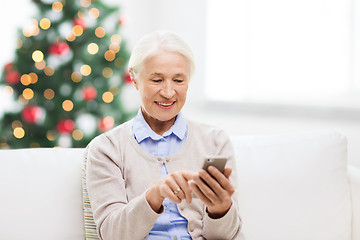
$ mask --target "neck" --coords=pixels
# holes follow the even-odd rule
[[[145,113],[144,113],[143,109],[141,109],[143,116],[145,120],[153,131],[157,134],[161,136],[167,131],[169,130],[174,123],[176,119],[176,115],[174,118],[167,121],[161,121],[157,119],[153,118]]]

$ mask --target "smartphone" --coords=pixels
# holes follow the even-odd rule
[[[225,156],[219,155],[215,156],[211,156],[205,157],[203,165],[203,169],[207,171],[207,169],[209,166],[213,166],[217,168],[220,172],[224,173],[224,169],[227,161],[229,159]],[[196,194],[192,193],[192,197],[194,198],[198,198],[198,196]],[[204,183],[207,185],[207,184],[205,181]]]
[[[213,166],[217,168],[220,172],[224,173],[224,169],[228,158],[225,156],[217,155],[219,156],[209,156],[205,158],[203,166],[203,169],[207,171],[207,170],[209,166]]]

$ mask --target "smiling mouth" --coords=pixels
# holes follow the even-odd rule
[[[154,102],[157,104],[163,107],[167,107],[171,106],[175,104],[175,101],[171,102]]]

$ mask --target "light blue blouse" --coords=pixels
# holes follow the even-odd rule
[[[155,133],[146,122],[140,109],[138,113],[134,119],[132,128],[135,139],[144,150],[152,155],[160,157],[167,156],[176,152],[183,146],[187,135],[187,124],[181,113],[179,113],[173,126],[161,136]],[[189,240],[191,237],[187,229],[188,222],[179,212],[176,204],[166,198],[163,202],[164,211],[157,220],[147,239],[150,240]],[[160,177],[161,178],[167,175],[166,165],[163,165],[161,170]]]

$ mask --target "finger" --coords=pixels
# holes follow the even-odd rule
[[[182,199],[184,199],[184,195],[183,194],[181,199],[181,194],[179,195],[181,188],[177,183],[173,176],[174,175],[169,175],[164,178],[164,184],[168,186],[168,187],[166,190],[167,195],[165,197],[169,198],[172,201],[176,203],[180,203]]]
[[[212,166],[208,169],[212,177],[215,178],[217,183],[219,184],[221,189],[218,188],[220,187],[216,184],[212,185],[213,190],[218,194],[219,194],[223,193],[220,191],[224,190],[228,192],[231,196],[233,194],[234,190],[233,186],[230,180],[229,179],[225,174],[231,175],[232,169],[229,167],[225,168],[224,174],[223,174],[214,167],[213,168]]]
[[[196,196],[207,206],[212,206],[212,202],[207,198],[199,188],[199,187],[195,181],[190,181],[189,184],[191,189]]]
[[[175,195],[181,200],[186,199],[186,197],[184,191],[181,189],[180,188],[179,192],[174,192]]]
[[[209,198],[210,196],[212,201],[217,201],[220,196],[223,195],[225,190],[222,187],[217,180],[217,179],[214,178],[213,174],[214,172],[215,174],[214,175],[218,175],[218,174],[222,175],[223,178],[226,179],[222,174],[222,173],[215,168],[213,167],[208,167],[209,173],[207,171],[201,170],[200,169],[199,174],[200,178],[204,181],[205,188],[201,185],[199,185],[199,188],[203,191],[207,191],[205,192],[204,192]],[[209,190],[214,193],[212,195],[208,189],[209,189]],[[214,169],[215,169],[213,172],[211,171]]]
[[[161,196],[164,198],[168,198],[172,201],[176,203],[180,203],[181,201],[174,193],[174,191],[167,183],[163,182],[160,187]]]
[[[215,179],[210,176],[205,170],[200,170],[199,172],[199,176],[195,178],[194,177],[194,181],[197,185],[200,191],[213,203],[217,202],[218,201],[218,197],[214,190],[213,191],[214,185],[218,185],[218,184]]]
[[[186,199],[188,203],[191,203],[192,199],[190,185],[189,187],[188,182],[183,174],[185,173],[181,172],[181,174],[172,174],[179,187],[181,188],[182,192],[182,194],[177,196],[182,196],[179,198],[183,199]]]

